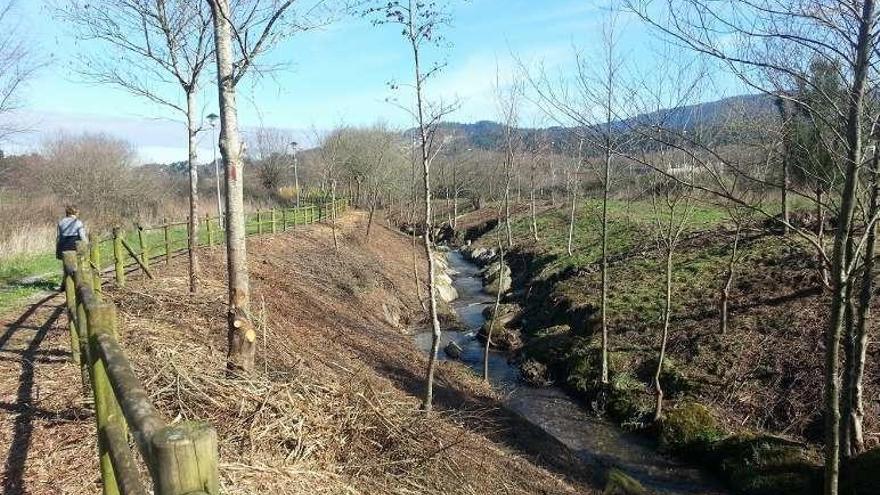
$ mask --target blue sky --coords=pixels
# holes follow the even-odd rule
[[[294,130],[304,142],[313,141],[311,129],[326,130],[340,123],[367,124],[381,119],[398,128],[412,125],[407,114],[384,100],[393,94],[387,82],[411,78],[411,58],[397,27],[372,25],[364,18],[345,18],[320,30],[304,33],[275,48],[267,62],[287,64],[286,68],[259,80],[252,79],[240,86],[240,120],[245,127],[267,126]],[[573,45],[588,52],[600,49],[602,24],[607,18],[608,1],[560,0],[460,0],[452,2],[454,24],[443,31],[451,46],[430,55],[445,58],[449,64],[429,88],[431,95],[460,99],[462,106],[449,120],[468,122],[496,118],[492,92],[497,66],[502,74],[514,70],[513,55],[528,63],[540,62],[564,72],[571,62]],[[52,62],[32,83],[25,94],[25,109],[18,117],[28,121],[36,131],[18,139],[18,148],[34,147],[42,138],[61,129],[73,132],[82,130],[108,132],[130,140],[138,146],[143,160],[167,161],[185,158],[182,120],[176,115],[120,90],[83,82],[71,68],[72,58],[80,51],[96,49],[92,46],[79,44],[52,15],[49,3],[36,0],[19,1],[18,12],[25,33],[36,41],[41,51],[51,56]],[[647,47],[655,41],[642,24],[624,17],[618,25],[626,40],[621,49],[634,64],[649,64],[652,56]],[[216,96],[208,85],[202,97],[206,114],[216,110]],[[210,160],[210,151],[202,150],[201,156]],[[538,123],[538,115],[528,117]]]

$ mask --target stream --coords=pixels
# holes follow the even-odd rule
[[[590,415],[573,399],[558,387],[535,388],[520,382],[518,366],[508,362],[507,356],[499,352],[491,352],[489,362],[490,383],[503,395],[505,406],[557,439],[574,452],[581,461],[600,472],[605,469],[615,467],[636,479],[652,492],[660,494],[721,494],[728,493],[708,474],[658,453],[649,439],[627,432],[604,420]],[[482,311],[487,305],[494,304],[494,297],[483,291],[479,267],[467,260],[457,251],[450,251],[448,255],[453,283],[460,296],[452,304],[467,331],[443,331],[439,359],[449,359],[443,351],[448,342],[455,341],[463,350],[460,361],[481,375],[483,364],[483,345],[475,336],[485,320]],[[428,353],[431,343],[431,332],[420,332],[414,338],[418,347]]]

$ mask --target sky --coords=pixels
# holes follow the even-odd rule
[[[393,127],[406,128],[413,125],[410,115],[386,100],[397,96],[404,102],[409,93],[391,90],[389,83],[411,81],[413,60],[398,27],[372,25],[368,18],[345,17],[317,30],[302,33],[275,47],[263,62],[283,67],[261,78],[252,77],[239,85],[239,119],[246,131],[265,126],[286,129],[307,146],[315,143],[318,135],[340,124],[367,125],[381,120]],[[451,0],[453,24],[442,28],[446,42],[425,55],[432,60],[445,60],[446,66],[426,88],[431,98],[458,99],[461,108],[448,120],[467,122],[497,119],[492,90],[498,73],[503,80],[517,69],[517,60],[532,69],[540,64],[562,74],[571,68],[574,49],[597,52],[601,46],[603,24],[609,19],[608,0]],[[75,69],[75,59],[81,53],[102,53],[99,45],[80,42],[53,14],[53,0],[18,0],[16,14],[20,32],[33,40],[38,51],[50,62],[23,92],[23,108],[11,117],[33,130],[2,146],[17,152],[37,148],[40,142],[59,132],[104,132],[133,142],[143,162],[168,162],[186,159],[185,136],[182,117],[126,92],[84,81]],[[643,24],[624,15],[618,19],[622,52],[632,64],[650,64],[653,56],[648,46],[656,43],[656,38]],[[203,115],[217,111],[215,90],[207,83],[201,96]],[[211,161],[211,135],[207,132],[201,135],[200,159]],[[536,111],[527,115],[528,124],[542,125],[542,115]]]

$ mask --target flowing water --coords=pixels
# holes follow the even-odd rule
[[[520,381],[518,368],[509,362],[504,353],[492,352],[488,361],[491,384],[503,394],[506,406],[560,441],[573,451],[585,463],[599,470],[616,467],[639,481],[652,492],[672,495],[721,494],[729,493],[710,477],[698,469],[687,466],[659,454],[647,439],[624,431],[610,423],[590,415],[578,403],[557,387],[531,388]],[[477,331],[485,321],[482,312],[485,307],[494,303],[494,297],[483,291],[478,267],[464,258],[457,250],[448,254],[454,284],[460,296],[453,305],[467,331],[444,331],[441,346],[440,359],[447,359],[442,350],[449,341],[455,341],[463,350],[461,361],[479,373],[483,367],[483,345],[476,337]],[[431,337],[429,331],[415,335],[416,344],[426,352],[430,349]]]

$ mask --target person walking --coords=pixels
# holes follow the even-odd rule
[[[57,227],[56,246],[56,258],[61,261],[63,251],[76,251],[76,241],[87,241],[87,236],[84,224],[78,217],[79,210],[74,206],[67,206],[65,210],[65,217],[59,220]],[[64,283],[66,279],[62,265],[62,282],[59,290],[64,290]]]

